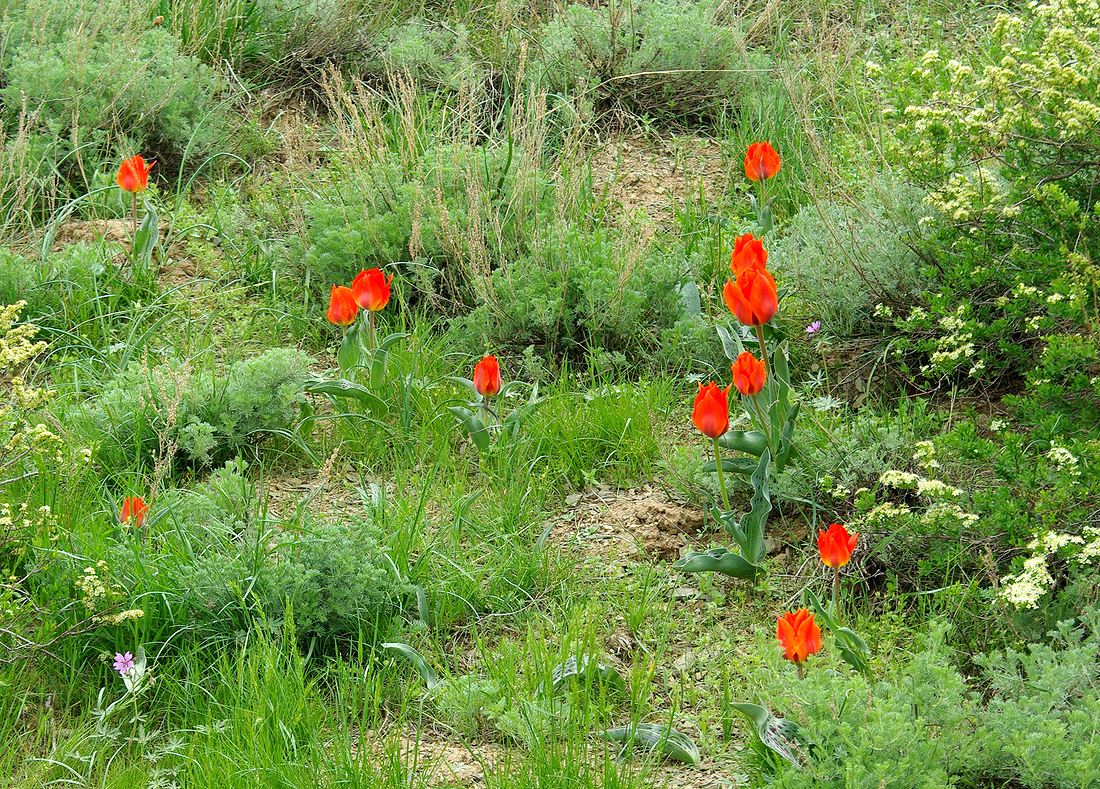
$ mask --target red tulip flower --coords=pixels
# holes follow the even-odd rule
[[[758,142],[750,145],[746,153],[744,162],[745,176],[752,181],[767,180],[777,174],[781,168],[781,161],[779,155],[769,142]]]
[[[813,614],[805,607],[795,612],[787,612],[778,618],[777,627],[777,637],[784,651],[784,657],[798,665],[800,675],[802,670],[801,665],[809,656],[821,650],[821,629],[815,622]]]
[[[747,351],[741,353],[733,364],[732,369],[733,382],[738,391],[745,396],[753,396],[757,394],[763,389],[766,379],[766,368],[764,362],[760,361],[751,353]]]
[[[826,532],[819,529],[818,544],[821,560],[826,566],[837,569],[846,565],[849,561],[858,541],[858,533],[849,533],[845,527],[838,523],[832,523]]]
[[[722,390],[712,381],[706,386],[700,385],[694,403],[692,418],[693,423],[700,432],[712,439],[716,439],[726,433],[729,427],[728,389]]]
[[[502,380],[498,360],[494,355],[486,355],[475,365],[473,376],[473,383],[476,391],[484,397],[494,397],[502,390]]]
[[[737,237],[731,257],[730,268],[732,273],[736,276],[745,269],[762,270],[766,269],[768,254],[761,239],[756,238],[752,233],[747,233]]]
[[[352,289],[344,286],[333,285],[330,296],[330,304],[326,316],[329,321],[335,325],[346,326],[352,324],[356,319],[359,307]]]
[[[778,297],[774,277],[766,270],[767,253],[760,240],[748,233],[737,239],[731,261],[731,266],[736,276],[735,281],[728,280],[723,289],[723,298],[730,311],[745,325],[758,327],[770,320],[778,310]]]
[[[137,528],[142,527],[147,506],[141,497],[125,497],[122,501],[121,507],[119,513],[119,520],[122,525],[131,525]]]
[[[378,267],[367,270],[362,270],[354,279],[352,283],[352,289],[356,301],[360,307],[371,312],[376,312],[385,308],[390,300],[391,290],[390,286],[393,279],[393,274],[388,279]]]
[[[151,161],[147,163],[141,155],[136,155],[125,160],[121,164],[116,178],[118,185],[123,191],[134,194],[146,190],[148,186],[148,176],[155,163]]]

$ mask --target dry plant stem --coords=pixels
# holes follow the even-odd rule
[[[718,439],[714,438],[712,441],[720,492],[725,512],[731,511],[729,499],[722,469],[722,464],[720,454]]]

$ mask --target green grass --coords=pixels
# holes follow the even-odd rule
[[[891,159],[899,96],[918,101],[922,85],[887,85],[864,61],[913,65],[933,46],[969,62],[999,8],[918,3],[751,5],[738,14],[684,2],[680,19],[708,18],[757,64],[725,97],[651,74],[659,112],[622,113],[643,94],[574,85],[549,93],[536,81],[546,29],[565,2],[479,5],[117,0],[115,16],[98,20],[83,0],[36,0],[35,14],[0,0],[0,71],[29,51],[63,71],[79,53],[51,55],[61,18],[83,18],[89,43],[127,26],[168,48],[140,66],[173,89],[155,101],[143,83],[110,98],[119,50],[98,50],[70,95],[46,68],[32,76],[78,109],[61,121],[23,115],[8,92],[0,95],[0,306],[21,301],[46,350],[10,367],[0,342],[0,498],[0,540],[0,787],[557,787],[939,785],[941,767],[956,786],[1067,786],[1067,764],[1088,784],[1096,740],[1095,575],[1071,554],[1096,528],[1095,337],[1095,274],[1086,230],[1037,301],[1052,308],[1028,337],[1037,359],[1004,396],[972,380],[925,380],[913,371],[923,336],[880,315],[804,334],[821,305],[780,275],[780,310],[768,337],[788,343],[799,416],[791,465],[772,479],[768,558],[756,583],[674,569],[680,552],[729,545],[711,512],[719,499],[709,449],[689,421],[697,383],[731,377],[714,327],[729,322],[720,294],[734,237],[756,226],[741,162],[747,144],[768,139],[783,155],[782,174],[768,183],[779,237],[798,212],[875,200],[870,179],[905,179],[909,162]],[[836,520],[859,526],[861,545],[843,574],[843,622],[869,643],[867,677],[848,666],[831,631],[801,682],[775,642],[776,616],[831,588],[815,548],[816,530]],[[377,263],[396,275],[393,300],[377,317],[379,337],[396,334],[382,363],[339,371],[340,329],[324,321],[331,273]],[[164,230],[150,270],[131,267],[126,237],[71,242],[73,224],[129,217],[112,183],[118,154],[140,151],[160,157],[149,194]],[[499,354],[505,381],[537,386],[537,402],[513,434],[480,451],[451,409],[471,404],[466,379],[483,353]],[[1015,612],[998,595],[1047,529],[1077,537],[1049,560],[1054,586],[1037,612]],[[733,703],[761,703],[820,740],[800,771],[763,752]],[[635,723],[670,725],[700,746],[698,769],[601,740],[602,730]],[[626,137],[655,172],[620,185],[621,213],[597,151]],[[921,305],[940,299],[942,261],[918,237],[885,236],[878,248],[920,250]],[[279,347],[302,352],[290,394],[248,361]],[[900,470],[961,489],[944,500],[884,483],[882,473]],[[714,142],[705,174],[668,171],[682,140]],[[165,63],[208,68],[217,103],[162,71]],[[571,658],[597,660],[622,683],[590,671],[552,691],[554,671]],[[112,659],[144,650],[147,684],[128,693]],[[647,4],[614,4],[598,10],[624,32],[654,13]],[[142,494],[150,511],[140,529],[118,524],[119,501]],[[301,378],[352,381],[354,397],[304,393]],[[432,682],[383,641],[413,647],[438,677]],[[43,405],[23,408],[14,376],[46,391]],[[732,508],[747,510],[753,490],[742,478],[731,479]],[[818,254],[847,240],[808,222]],[[960,226],[939,215],[924,232],[962,238]],[[527,388],[494,404],[503,417],[526,402]],[[176,384],[203,403],[174,398]]]

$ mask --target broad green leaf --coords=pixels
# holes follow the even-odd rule
[[[605,684],[617,691],[625,690],[626,683],[616,669],[601,662],[591,655],[583,655],[580,660],[573,656],[553,668],[551,676],[551,691],[557,691],[569,681],[587,676],[593,676],[597,682]],[[546,687],[541,687],[540,693],[544,691]]]
[[[153,207],[147,204],[145,210],[145,214],[134,238],[133,251],[136,265],[143,269],[147,269],[151,264],[151,258],[159,240],[159,234],[158,230],[159,218]]]
[[[614,742],[622,743],[624,753],[636,744],[648,751],[657,751],[677,761],[691,765],[698,765],[702,758],[698,747],[690,738],[669,727],[655,724],[642,723],[634,726],[617,727],[600,732],[599,736],[603,739]]]
[[[760,570],[758,566],[747,561],[744,557],[725,548],[716,548],[703,552],[692,552],[674,563],[673,568],[686,573],[717,572],[731,577],[752,580],[757,576]]]
[[[377,418],[381,418],[386,415],[388,407],[384,400],[375,395],[367,388],[355,382],[342,378],[340,379],[315,379],[307,382],[304,388],[306,392],[314,394],[321,394],[331,397],[341,397],[354,399],[364,406]]]
[[[487,451],[490,445],[490,434],[480,417],[474,412],[467,408],[459,406],[452,406],[447,409],[458,418],[479,451]]]
[[[406,644],[397,642],[382,643],[383,648],[391,651],[411,662],[422,678],[428,690],[432,690],[442,683],[436,673],[428,664],[424,657],[412,647]]]
[[[362,351],[358,335],[359,324],[353,324],[346,332],[337,352],[337,362],[342,373],[346,375],[359,364]]]
[[[761,431],[744,431],[734,430],[728,432],[719,438],[719,445],[724,448],[751,454],[757,457],[767,448],[767,436]],[[752,463],[754,470],[757,463]]]
[[[682,285],[680,289],[680,303],[683,316],[696,316],[701,314],[701,304],[700,295],[697,284],[693,281],[689,280]]]
[[[754,459],[740,457],[742,458],[721,458],[723,472],[746,475],[751,475],[757,467],[757,463]],[[703,468],[703,472],[714,473],[717,469],[716,461],[711,460],[704,464]]]
[[[735,332],[731,331],[725,326],[718,324],[716,329],[721,341],[724,353],[730,361],[735,361],[740,354],[744,351],[744,345],[740,337]]]
[[[772,509],[768,483],[768,468],[770,461],[770,452],[766,448],[761,454],[759,463],[751,478],[751,483],[754,491],[750,504],[750,511],[741,517],[740,530],[744,536],[744,543],[740,545],[744,557],[753,564],[761,562],[766,554],[764,533],[769,515]]]
[[[730,705],[746,716],[753,724],[757,740],[769,750],[797,768],[801,768],[802,762],[798,755],[805,755],[806,749],[804,736],[796,723],[777,717],[764,707],[749,703],[734,703]]]
[[[833,613],[811,589],[805,589],[804,598],[808,607],[812,609],[821,628],[832,634],[837,649],[843,659],[856,670],[862,673],[867,673],[870,669],[870,650],[865,640],[854,631],[846,627],[841,627]]]

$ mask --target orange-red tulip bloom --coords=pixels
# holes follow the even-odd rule
[[[758,239],[750,232],[737,237],[731,257],[730,269],[735,276],[745,269],[765,270],[769,254],[763,245],[762,239]]]
[[[723,289],[723,298],[728,308],[742,323],[752,326],[759,326],[770,320],[778,310],[778,297],[774,277],[766,270],[767,253],[761,242],[749,233],[737,239],[731,259],[731,266],[736,276],[735,280],[728,280]]]
[[[766,370],[764,362],[760,361],[751,353],[747,351],[741,353],[731,367],[734,385],[741,394],[748,396],[756,395],[763,389],[766,379]]]
[[[758,142],[750,145],[746,153],[744,162],[745,174],[749,180],[754,181],[769,179],[778,173],[781,168],[781,159],[769,142]]]
[[[147,163],[141,155],[135,155],[121,163],[116,179],[119,187],[124,191],[130,193],[136,193],[146,190],[148,186],[148,176],[155,163],[151,161]]]
[[[330,296],[330,304],[326,316],[329,321],[335,325],[346,326],[352,324],[356,319],[358,311],[358,306],[353,290],[348,287],[333,285]]]
[[[845,527],[838,523],[832,523],[826,532],[819,529],[818,546],[822,562],[827,566],[833,568],[843,567],[849,561],[858,541],[858,533],[849,533]]]
[[[122,501],[121,507],[119,513],[119,521],[124,525],[131,525],[139,529],[143,524],[147,506],[141,497],[125,497]]]
[[[729,427],[729,415],[728,398],[729,388],[722,390],[713,381],[706,386],[700,385],[694,403],[692,421],[698,430],[709,438],[716,439],[726,433]]]
[[[476,391],[484,397],[494,397],[502,390],[502,379],[497,358],[492,355],[485,355],[476,365],[474,369],[473,381]]]
[[[390,299],[393,274],[387,279],[381,270],[376,267],[369,270],[363,270],[353,279],[352,288],[357,304],[364,309],[373,312],[379,311],[386,307]]]
[[[799,664],[806,660],[808,656],[821,650],[821,631],[819,626],[815,623],[813,614],[805,607],[795,612],[787,612],[778,618],[777,629],[777,637],[784,650],[784,658]]]

